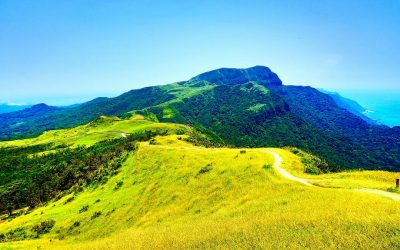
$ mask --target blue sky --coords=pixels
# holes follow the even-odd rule
[[[78,102],[98,96],[114,96],[131,89],[183,80],[202,72],[222,67],[247,67],[257,65],[266,65],[276,72],[286,84],[308,85],[331,90],[381,90],[400,91],[400,0],[394,0],[290,1],[174,0],[154,1],[58,0],[0,0],[0,101],[19,103],[45,102],[58,105]]]

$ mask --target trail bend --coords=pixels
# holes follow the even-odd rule
[[[311,183],[310,180],[294,176],[287,171],[281,167],[283,160],[281,156],[277,153],[271,150],[264,150],[264,152],[271,154],[274,158],[274,162],[273,167],[283,178],[297,182],[302,184],[306,186],[315,187],[325,188],[329,188],[330,187],[317,186]],[[395,193],[387,192],[382,190],[376,189],[363,188],[360,188],[356,189],[348,189],[358,192],[362,192],[377,195],[391,199],[395,201],[400,201],[400,195]]]

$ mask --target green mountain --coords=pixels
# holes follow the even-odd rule
[[[394,182],[398,174],[394,172],[357,170],[332,173],[343,168],[382,168],[398,170],[399,128],[372,125],[337,104],[333,98],[310,87],[284,86],[268,68],[258,67],[247,69],[223,69],[206,73],[186,81],[131,91],[116,98],[99,98],[87,103],[68,108],[52,107],[43,104],[2,116],[5,121],[13,120],[18,123],[2,129],[10,135],[29,138],[0,142],[0,249],[230,249],[239,246],[248,249],[294,249],[300,247],[314,249],[356,249],[362,247],[370,249],[399,249],[398,222],[400,218],[400,196]],[[70,128],[40,132],[57,126]],[[119,116],[103,116],[103,112]]]
[[[72,127],[86,123],[102,115],[116,115],[122,117],[128,117],[134,113],[143,115],[155,121],[159,121],[190,124],[200,128],[207,133],[221,139],[228,145],[237,146],[259,147],[272,146],[276,147],[293,146],[303,149],[323,158],[336,170],[353,168],[400,170],[400,128],[391,128],[371,124],[341,106],[330,96],[310,87],[292,86],[284,86],[276,74],[266,67],[257,66],[246,69],[219,69],[201,74],[187,81],[130,91],[116,98],[99,98],[72,108],[57,108],[41,105],[22,111],[0,115],[0,136],[3,140],[36,136],[46,130]]]

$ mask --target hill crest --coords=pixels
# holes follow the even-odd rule
[[[248,68],[244,69],[228,68],[222,68],[203,73],[191,79],[191,81],[207,81],[214,84],[219,85],[229,85],[242,84],[247,82],[254,81],[259,83],[267,87],[274,87],[281,86],[282,82],[276,73],[272,72],[268,67],[262,66],[255,66]]]

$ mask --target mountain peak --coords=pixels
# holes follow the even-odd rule
[[[268,87],[272,87],[281,86],[282,82],[277,75],[273,72],[267,67],[263,66],[256,66],[244,69],[228,68],[222,68],[210,71],[199,75],[191,79],[193,81],[207,81],[215,84],[222,85],[227,85],[242,84],[251,81],[255,81],[263,85]]]
[[[44,103],[40,103],[35,105],[34,105],[30,108],[35,109],[39,109],[47,108],[51,107]]]
[[[39,103],[39,104],[34,105],[26,109],[27,110],[36,111],[34,112],[48,111],[58,109],[57,107],[46,105],[48,104],[43,103]]]

